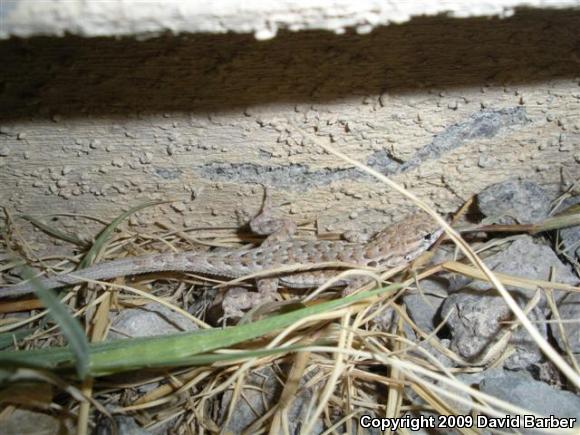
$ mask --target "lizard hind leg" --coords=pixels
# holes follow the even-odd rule
[[[248,312],[259,306],[276,300],[278,281],[276,278],[269,278],[257,280],[258,292],[252,291],[244,287],[233,287],[227,290],[221,301],[221,306],[223,313],[222,320],[239,320]]]
[[[345,297],[355,293],[361,288],[366,287],[370,284],[374,282],[374,280],[368,277],[364,276],[356,276],[358,277],[351,278],[348,283],[346,287],[342,290],[342,296]]]

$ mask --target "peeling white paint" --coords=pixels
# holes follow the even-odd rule
[[[40,35],[62,36],[66,33],[87,37],[135,35],[142,37],[151,37],[163,33],[251,33],[260,40],[273,38],[283,28],[291,31],[308,30],[328,30],[339,34],[352,27],[359,33],[368,33],[378,26],[409,21],[413,17],[443,14],[455,17],[494,16],[504,17],[512,15],[516,8],[580,8],[580,0],[438,0],[422,0],[416,1],[396,0],[289,0],[276,2],[261,0],[246,1],[240,0],[218,0],[201,2],[194,0],[171,0],[159,1],[125,0],[110,1],[92,0],[3,0],[0,4],[0,40],[11,36],[28,37]]]

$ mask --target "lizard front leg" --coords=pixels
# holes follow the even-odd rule
[[[223,312],[223,319],[239,319],[244,313],[244,312],[264,303],[271,302],[276,299],[279,280],[276,277],[260,278],[256,282],[258,292],[253,292],[243,287],[234,287],[227,290],[221,301],[221,305]],[[253,218],[249,224],[252,231],[256,234],[268,236],[261,244],[262,247],[272,246],[289,239],[295,234],[297,227],[293,221],[287,218],[274,218],[271,196],[269,189],[264,187],[264,201],[260,213]]]
[[[277,218],[273,216],[273,210],[271,196],[269,189],[264,186],[264,201],[260,213],[251,220],[249,225],[252,231],[256,234],[268,236],[262,243],[262,246],[270,246],[283,241],[289,240],[297,231],[297,226],[291,219],[285,218]]]

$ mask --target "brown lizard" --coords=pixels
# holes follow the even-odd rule
[[[191,252],[158,254],[120,259],[95,265],[86,269],[38,280],[46,288],[54,288],[81,283],[84,279],[105,280],[117,277],[164,271],[189,272],[228,278],[237,278],[286,266],[300,266],[316,268],[316,264],[334,262],[385,269],[401,266],[410,262],[430,247],[442,233],[442,229],[426,213],[411,215],[380,232],[366,242],[355,243],[344,241],[306,240],[292,239],[291,235],[296,229],[296,225],[289,221],[275,221],[269,217],[269,210],[266,203],[261,213],[249,223],[253,231],[259,234],[271,234],[259,247],[220,252],[198,253]],[[336,273],[336,268],[285,273],[257,280],[259,293],[271,293],[275,291],[279,283],[289,288],[311,288],[322,284]],[[26,282],[0,289],[0,298],[15,297],[33,293],[32,285]],[[344,280],[336,285],[349,285],[352,281]]]

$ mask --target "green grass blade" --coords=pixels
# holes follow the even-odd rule
[[[342,308],[364,299],[400,289],[402,284],[393,284],[387,287],[325,302],[291,312],[270,317],[246,324],[220,329],[212,329],[164,336],[140,338],[102,343],[94,343],[90,345],[90,374],[94,376],[105,375],[124,371],[158,367],[173,367],[191,365],[195,355],[199,356],[215,350],[225,348],[278,331],[306,317]],[[72,365],[71,351],[66,348],[53,348],[37,350],[14,352],[0,352],[0,364],[7,366],[25,366],[45,369],[66,368]]]
[[[27,215],[21,215],[22,218],[27,220],[34,225],[46,233],[56,238],[82,247],[88,244],[77,237],[75,235],[63,232],[31,216]]]
[[[33,332],[33,329],[22,329],[20,330],[14,331],[0,334],[0,350],[6,349],[14,344],[14,342],[19,340],[29,335]]]
[[[533,228],[532,234],[557,229],[562,229],[574,226],[580,225],[580,212],[575,213],[564,213],[557,216],[551,217],[546,219],[540,223],[533,225],[534,229]]]
[[[165,201],[149,201],[131,208],[114,219],[97,237],[91,248],[83,258],[79,265],[79,269],[85,268],[93,264],[93,263],[108,241],[120,223],[133,213],[148,207],[170,202],[172,202],[170,199]]]
[[[321,346],[332,345],[328,340],[322,340],[305,345],[294,345],[270,349],[262,349],[223,354],[219,353],[212,353],[197,355],[190,358],[185,364],[190,365],[208,365],[216,362],[233,361],[250,358],[267,356],[290,352],[297,352],[313,346]]]
[[[52,290],[44,288],[33,272],[28,266],[23,269],[23,276],[31,282],[37,296],[49,311],[49,315],[53,318],[60,328],[62,333],[69,343],[69,348],[72,354],[77,373],[80,379],[84,379],[89,372],[89,364],[90,360],[89,349],[89,343],[82,327],[78,320],[71,315]]]

